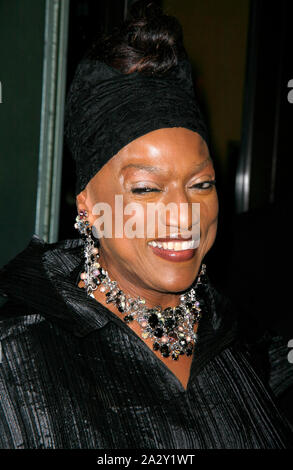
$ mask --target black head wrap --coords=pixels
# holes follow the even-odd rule
[[[199,133],[207,143],[208,138],[206,127],[195,99],[192,82],[190,63],[184,58],[168,72],[161,76],[147,75],[140,72],[125,74],[102,62],[95,60],[85,59],[79,64],[67,98],[65,121],[65,134],[69,148],[76,162],[77,179],[76,184],[76,194],[82,191],[93,176],[121,149],[132,141],[152,131],[162,128],[183,127]]]

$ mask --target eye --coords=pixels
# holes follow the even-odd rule
[[[206,181],[198,183],[192,186],[191,188],[199,189],[201,191],[207,190],[212,188],[216,184],[216,180],[208,180],[210,181]]]
[[[132,188],[131,191],[132,193],[137,194],[141,194],[153,192],[159,192],[159,189],[155,188],[145,187],[140,187],[138,188]]]

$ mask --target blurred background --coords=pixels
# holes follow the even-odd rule
[[[292,1],[267,2],[263,0],[163,0],[156,2],[169,14],[176,16],[182,24],[186,47],[193,69],[195,90],[208,123],[211,137],[211,153],[215,163],[220,207],[219,229],[216,242],[206,259],[210,279],[233,300],[252,336],[265,326],[289,339],[293,338],[290,257],[291,209],[289,205],[292,185],[289,163],[292,157],[293,104],[289,102],[289,82],[293,77],[292,48],[293,44]],[[78,63],[96,35],[104,31],[109,31],[123,21],[132,2],[127,0],[0,0],[0,202],[1,206],[0,233],[0,267],[27,246],[34,232],[48,242],[78,237],[73,227],[76,211],[74,192],[74,166],[63,140],[63,121],[65,96]]]

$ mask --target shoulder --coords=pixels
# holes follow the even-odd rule
[[[233,302],[224,299],[219,293],[215,293],[215,297],[219,296],[217,301],[224,307],[224,315],[235,315],[236,327],[237,333],[232,348],[236,353],[236,357],[240,357],[247,361],[252,368],[257,376],[274,397],[279,408],[290,422],[293,424],[293,365],[289,359],[289,354],[288,341],[281,335],[268,327],[256,325],[257,322],[249,321],[250,315],[233,307]]]
[[[8,300],[0,309],[0,361],[1,371],[0,375],[4,381],[7,379],[7,372],[10,377],[17,378],[16,382],[21,379],[26,368],[34,362],[34,357],[37,361],[41,356],[42,351],[49,342],[54,343],[53,338],[56,334],[56,330],[57,326],[52,324],[47,318],[40,313],[29,309],[24,303]]]
[[[79,346],[79,340],[69,331],[63,328],[55,322],[53,322],[40,312],[30,311],[24,304],[8,301],[0,310],[0,403],[10,395],[14,397],[13,399],[15,404],[19,403],[23,393],[28,393],[36,380],[41,387],[43,378],[51,375],[60,358],[64,357],[69,358],[76,357]]]
[[[53,396],[55,388],[60,394],[62,385],[61,379],[66,372],[67,364],[63,367],[62,373],[59,373],[61,360],[64,356],[64,348],[68,349],[67,357],[74,357],[75,350],[71,340],[71,335],[57,325],[51,322],[41,313],[34,311],[24,303],[8,300],[0,309],[0,443],[0,448],[28,448],[35,445],[34,441],[35,437],[34,431],[38,426],[36,420],[43,406],[42,419],[46,420],[46,395]]]
[[[283,336],[270,329],[269,327],[254,321],[249,313],[239,309],[231,299],[217,287],[210,285],[210,303],[214,306],[213,311],[217,313],[213,315],[212,319],[215,329],[219,323],[219,329],[228,332],[234,330],[234,343],[236,348],[242,352],[254,368],[259,376],[273,392],[276,397],[280,397],[289,391],[293,395],[293,365],[288,359],[289,350],[288,343]]]
[[[41,314],[30,312],[24,303],[7,300],[4,304],[0,309],[0,340],[1,342],[9,340],[9,338],[15,338],[20,337],[28,332],[33,329],[46,322],[45,318]]]

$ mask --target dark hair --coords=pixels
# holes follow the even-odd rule
[[[88,57],[102,61],[126,74],[138,71],[146,75],[162,75],[177,64],[180,58],[186,58],[187,56],[183,43],[182,27],[176,18],[163,13],[160,7],[152,1],[140,0],[131,5],[127,20],[122,23],[120,27],[114,29],[110,35],[104,35],[97,40],[93,45],[87,56]]]

